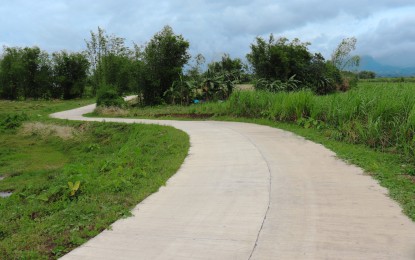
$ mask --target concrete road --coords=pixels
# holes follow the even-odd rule
[[[74,120],[161,124],[173,126],[189,133],[191,144],[189,154],[179,171],[156,193],[147,198],[133,209],[134,216],[114,222],[111,230],[106,230],[85,244],[66,255],[62,259],[366,259],[415,259],[415,224],[402,214],[399,206],[387,196],[387,191],[360,169],[336,159],[335,154],[322,146],[306,140],[291,133],[265,126],[243,123],[205,121],[201,122],[86,118],[81,115],[95,109],[94,105],[53,114],[52,117]]]

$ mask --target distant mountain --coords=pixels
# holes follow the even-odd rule
[[[361,56],[360,67],[359,65],[359,70],[362,71],[366,70],[375,72],[378,78],[379,77],[400,77],[415,76],[415,67],[404,68],[400,67],[393,66],[381,64],[372,57],[370,56]]]

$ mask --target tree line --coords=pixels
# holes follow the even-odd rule
[[[90,38],[86,41],[86,51],[74,52],[61,51],[50,54],[37,47],[4,47],[0,60],[0,98],[13,100],[20,99],[45,99],[54,98],[69,99],[82,97],[86,95],[98,95],[105,92],[112,92],[119,96],[129,93],[137,93],[143,105],[166,103],[190,104],[194,99],[207,100],[226,99],[232,92],[234,84],[243,81],[255,81],[256,88],[272,91],[289,91],[306,88],[311,89],[318,94],[327,94],[342,88],[347,82],[342,70],[359,64],[358,56],[350,56],[350,52],[354,49],[356,42],[355,38],[344,39],[334,52],[331,60],[326,61],[321,54],[312,54],[308,49],[309,43],[303,43],[297,39],[290,41],[285,38],[274,39],[272,33],[267,41],[260,37],[250,46],[251,50],[247,57],[249,64],[244,64],[240,58],[233,59],[227,54],[223,55],[220,61],[216,61],[204,66],[205,58],[200,53],[192,59],[188,51],[190,44],[182,35],[176,35],[170,26],[165,26],[162,30],[154,35],[146,45],[142,46],[135,44],[131,47],[127,46],[125,39],[114,35],[108,35],[101,27],[95,32],[91,31]]]
[[[3,55],[0,61],[0,94],[1,98],[13,100],[19,99],[36,98],[34,99],[57,98],[71,99],[82,96],[84,91],[87,78],[87,71],[89,66],[89,62],[84,55],[80,53],[56,52],[51,55],[37,47],[28,47],[24,48],[12,47],[4,47]]]

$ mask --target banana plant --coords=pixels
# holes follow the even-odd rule
[[[76,181],[75,184],[71,182],[68,182],[68,186],[70,191],[70,197],[74,197],[77,193],[79,191],[80,185],[80,181]]]
[[[172,86],[167,90],[163,93],[165,97],[170,99],[170,103],[174,105],[178,103],[181,105],[186,105],[190,104],[190,101],[196,96],[197,90],[197,86],[195,82],[190,80],[184,80],[184,79],[180,74],[179,80],[173,82]]]
[[[177,89],[177,88],[174,83],[173,84],[170,88],[165,91],[163,95],[164,97],[169,99],[171,104],[174,105],[176,104],[176,100],[180,97],[180,93]]]

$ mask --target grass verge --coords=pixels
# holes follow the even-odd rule
[[[90,101],[78,101],[53,103],[33,101],[34,102],[0,102],[0,106],[10,110],[2,110],[2,118],[7,118],[11,114],[27,114],[26,118],[17,124],[9,126],[0,130],[0,173],[5,179],[0,181],[0,191],[10,191],[14,193],[9,198],[0,198],[0,254],[2,259],[53,259],[59,257],[80,245],[106,228],[116,220],[129,215],[132,207],[157,190],[177,171],[187,154],[189,146],[188,136],[183,132],[170,127],[151,125],[133,125],[109,123],[83,123],[54,120],[46,117],[50,113],[90,103]]]
[[[315,96],[311,92],[303,91],[292,93],[279,93],[275,94],[251,91],[234,93],[228,101],[219,103],[205,103],[186,107],[180,106],[165,106],[141,108],[133,108],[121,112],[113,111],[107,116],[113,116],[187,120],[193,120],[202,118],[212,120],[235,121],[263,124],[293,132],[308,139],[322,144],[336,153],[338,157],[359,166],[379,181],[381,185],[387,188],[391,197],[400,203],[405,214],[415,221],[415,161],[413,156],[415,149],[415,116],[414,95],[415,85],[411,83],[395,83],[394,84],[362,82],[358,88],[348,92],[325,96]],[[97,111],[93,115],[106,116],[105,111]]]
[[[415,165],[407,160],[407,158],[399,154],[393,153],[389,153],[376,150],[361,144],[352,144],[339,141],[332,139],[328,133],[324,130],[303,127],[295,124],[289,123],[277,122],[266,119],[257,119],[226,117],[219,117],[214,120],[233,121],[244,122],[265,125],[278,128],[292,132],[309,140],[323,145],[337,154],[337,157],[362,168],[367,173],[377,180],[378,180],[380,185],[388,189],[390,197],[397,201],[401,206],[405,214],[415,222],[415,178],[414,173]]]
[[[396,153],[383,152],[369,147],[362,144],[352,144],[336,140],[331,137],[329,131],[312,128],[308,128],[292,123],[277,122],[267,119],[256,119],[240,117],[224,116],[211,116],[208,120],[229,121],[244,122],[270,126],[292,132],[307,139],[323,145],[336,153],[338,157],[348,162],[358,166],[374,178],[379,181],[380,185],[388,189],[390,197],[397,201],[402,207],[405,214],[415,222],[415,165],[404,156]],[[197,120],[198,118],[166,116],[160,117],[152,117],[147,114],[145,118],[152,118],[174,120]]]

